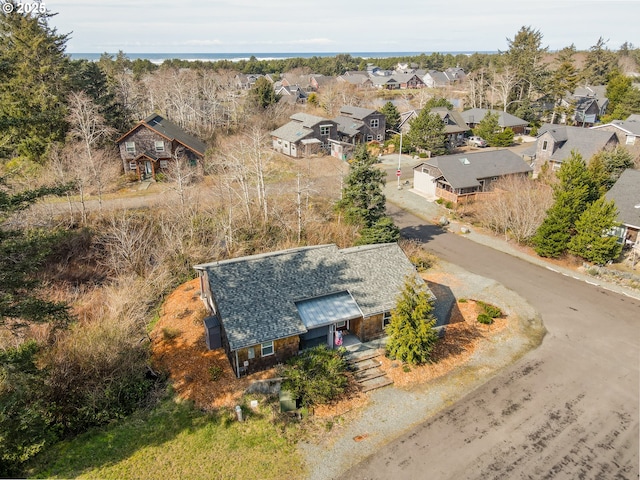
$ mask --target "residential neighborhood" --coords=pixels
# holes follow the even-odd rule
[[[561,4],[551,9],[514,4],[488,7],[466,3],[438,8],[417,3],[382,9],[357,2],[313,8],[259,4],[198,5],[198,11],[158,4],[144,12],[139,5],[81,8],[4,2],[0,16],[0,393],[0,478],[247,478],[324,480],[338,478],[637,478],[640,473],[640,315],[640,49],[627,39],[628,29],[631,6],[591,4],[569,19]],[[69,18],[77,21],[79,42],[66,26]]]

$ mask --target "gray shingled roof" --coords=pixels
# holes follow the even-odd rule
[[[441,171],[445,180],[455,189],[476,187],[480,185],[479,180],[487,178],[512,174],[532,172],[532,168],[518,155],[507,149],[442,156],[432,158],[413,168],[418,169],[424,164],[436,167]]]
[[[527,121],[506,112],[498,110],[494,110],[479,108],[475,108],[461,112],[461,115],[465,122],[475,124],[479,123],[484,118],[488,112],[497,113],[498,115],[498,125],[503,128],[526,125],[530,124]]]
[[[349,292],[364,315],[368,316],[390,310],[395,306],[396,299],[403,286],[407,275],[414,274],[419,283],[423,283],[412,265],[397,244],[380,244],[339,250],[335,245],[306,247],[195,266],[196,270],[206,270],[231,350],[235,350],[277,339],[301,334],[307,331],[297,309],[295,302],[343,292]]]
[[[313,126],[323,122],[329,122],[331,121],[321,117],[303,113],[296,113],[290,117],[291,121],[270,133],[274,137],[282,139],[289,142],[295,143],[313,134]]]
[[[361,120],[375,112],[375,110],[358,107],[350,106],[343,106],[340,110],[340,115],[347,116],[356,119]]]
[[[607,124],[599,125],[591,128],[595,130],[599,129],[603,127],[612,126],[622,130],[626,133],[630,135],[636,136],[640,136],[640,120],[614,120]]]
[[[624,225],[640,229],[640,208],[636,208],[636,205],[640,205],[640,171],[631,169],[627,169],[621,175],[612,188],[607,192],[606,197],[609,200],[614,200],[619,212],[618,219]]]
[[[572,151],[575,150],[587,161],[595,154],[604,149],[615,133],[602,130],[559,125],[544,124],[538,131],[538,140],[544,132],[549,132],[557,142],[564,142],[553,153],[550,158],[555,161],[560,162],[570,157]]]
[[[351,137],[359,133],[360,129],[364,126],[363,122],[350,117],[341,116],[337,116],[332,120],[337,123],[337,130],[342,134],[347,135]]]
[[[179,126],[157,114],[153,114],[147,118],[142,122],[165,137],[177,141],[190,149],[203,156],[204,156],[207,147],[205,143],[188,134],[182,129]]]

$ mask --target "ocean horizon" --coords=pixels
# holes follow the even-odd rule
[[[475,52],[469,51],[450,51],[446,52],[290,52],[282,53],[266,52],[252,53],[248,52],[238,53],[128,53],[124,52],[127,57],[132,60],[141,59],[160,64],[167,60],[206,61],[213,62],[226,60],[231,61],[247,61],[254,57],[258,60],[279,60],[293,58],[334,57],[338,55],[347,54],[353,57],[372,59],[379,58],[402,57],[410,57],[422,55],[430,55],[434,53],[457,55],[471,55],[475,53],[489,54],[498,52],[486,51]],[[91,61],[98,61],[103,53],[68,53],[73,60],[85,59]],[[105,52],[114,57],[118,52]]]

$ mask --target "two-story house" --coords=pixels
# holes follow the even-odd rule
[[[333,119],[338,126],[339,140],[346,143],[355,144],[359,144],[372,141],[384,142],[386,127],[386,117],[380,112],[376,110],[350,106],[343,106],[340,110],[339,115]]]
[[[273,149],[286,155],[297,158],[306,157],[324,152],[328,153],[330,146],[330,140],[338,140],[338,129],[335,121],[321,117],[303,113],[296,113],[290,117],[290,122],[271,132],[272,142]]]
[[[531,154],[534,171],[534,176],[538,174],[545,163],[549,164],[552,170],[558,170],[564,160],[569,158],[574,151],[580,154],[587,163],[593,155],[605,149],[613,148],[619,143],[615,133],[602,130],[585,129],[580,127],[546,124],[539,129],[534,152]]]
[[[158,173],[165,172],[169,170],[172,163],[181,158],[188,160],[189,164],[194,166],[203,159],[207,148],[205,143],[190,135],[174,123],[157,114],[153,114],[140,122],[116,141],[118,145],[125,172],[135,172],[139,179],[155,178]]]

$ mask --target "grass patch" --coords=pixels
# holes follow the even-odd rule
[[[243,424],[235,421],[233,412],[203,413],[186,404],[167,400],[151,412],[139,413],[112,426],[94,430],[69,441],[59,443],[36,458],[27,474],[31,478],[92,478],[111,479],[134,478],[182,478],[199,479],[222,478],[263,478],[268,479],[301,478],[305,475],[303,464],[294,442],[289,439],[283,426],[276,421],[270,411],[249,414]]]

